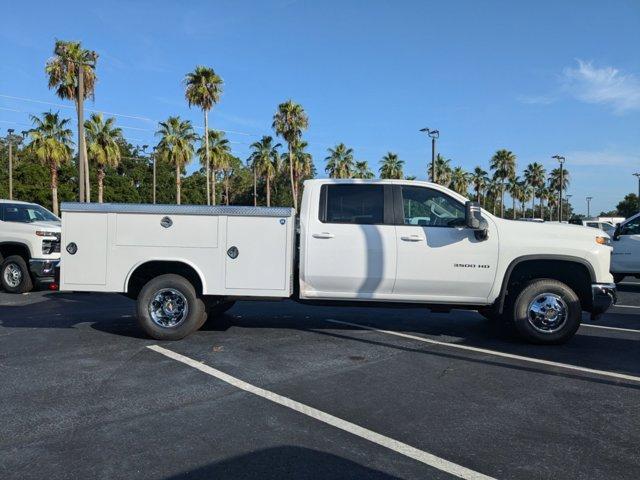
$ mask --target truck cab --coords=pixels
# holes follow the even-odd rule
[[[611,264],[611,270],[616,283],[623,281],[626,276],[640,277],[640,213],[632,216],[618,225],[615,230],[612,236],[612,241],[613,248]]]
[[[5,291],[13,293],[24,293],[30,291],[35,285],[52,283],[54,279],[55,269],[60,257],[60,247],[61,225],[60,219],[42,206],[31,203],[9,200],[0,200],[0,283]]]

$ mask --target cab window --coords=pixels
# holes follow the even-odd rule
[[[620,230],[620,235],[636,235],[640,234],[640,217],[636,218],[623,225]]]
[[[384,185],[360,185],[356,184],[334,185],[329,184],[322,187],[321,196],[321,220],[325,223],[342,223],[368,225],[384,224]]]
[[[412,186],[401,186],[402,193],[404,224],[429,227],[455,227],[464,225],[465,219],[465,210],[463,205],[459,202],[441,192],[429,188]]]

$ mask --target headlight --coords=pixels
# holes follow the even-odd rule
[[[48,231],[41,231],[39,230],[34,233],[38,236],[45,237],[54,237],[56,236],[56,232]]]
[[[609,237],[600,236],[596,236],[596,243],[607,246],[611,245],[611,241]]]

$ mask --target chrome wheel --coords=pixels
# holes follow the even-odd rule
[[[156,292],[148,306],[149,313],[151,318],[154,323],[162,327],[169,328],[174,328],[182,324],[187,317],[189,311],[188,302],[185,296],[177,290],[170,288],[166,288]]]
[[[564,300],[558,295],[550,293],[542,293],[534,298],[530,303],[528,307],[528,320],[530,325],[539,332],[547,334],[554,333],[560,330],[565,325],[568,315],[568,307]]]
[[[11,288],[17,288],[21,284],[23,276],[22,271],[18,265],[14,263],[9,263],[5,268],[3,274],[4,280],[6,284]]]

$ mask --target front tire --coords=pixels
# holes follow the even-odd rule
[[[519,334],[529,342],[540,344],[559,344],[564,343],[571,339],[578,329],[581,321],[581,306],[579,298],[573,290],[565,284],[559,281],[551,279],[537,279],[530,282],[520,291],[512,305],[514,324]]]
[[[12,293],[25,293],[31,291],[33,288],[33,284],[26,261],[20,255],[13,255],[6,258],[2,263],[0,267],[0,282],[5,291]]]
[[[166,274],[157,277],[146,283],[139,293],[137,300],[137,316],[140,327],[151,337],[157,340],[178,340],[183,338],[202,327],[207,317],[205,305],[201,297],[197,294],[193,285],[184,277],[173,274]]]

